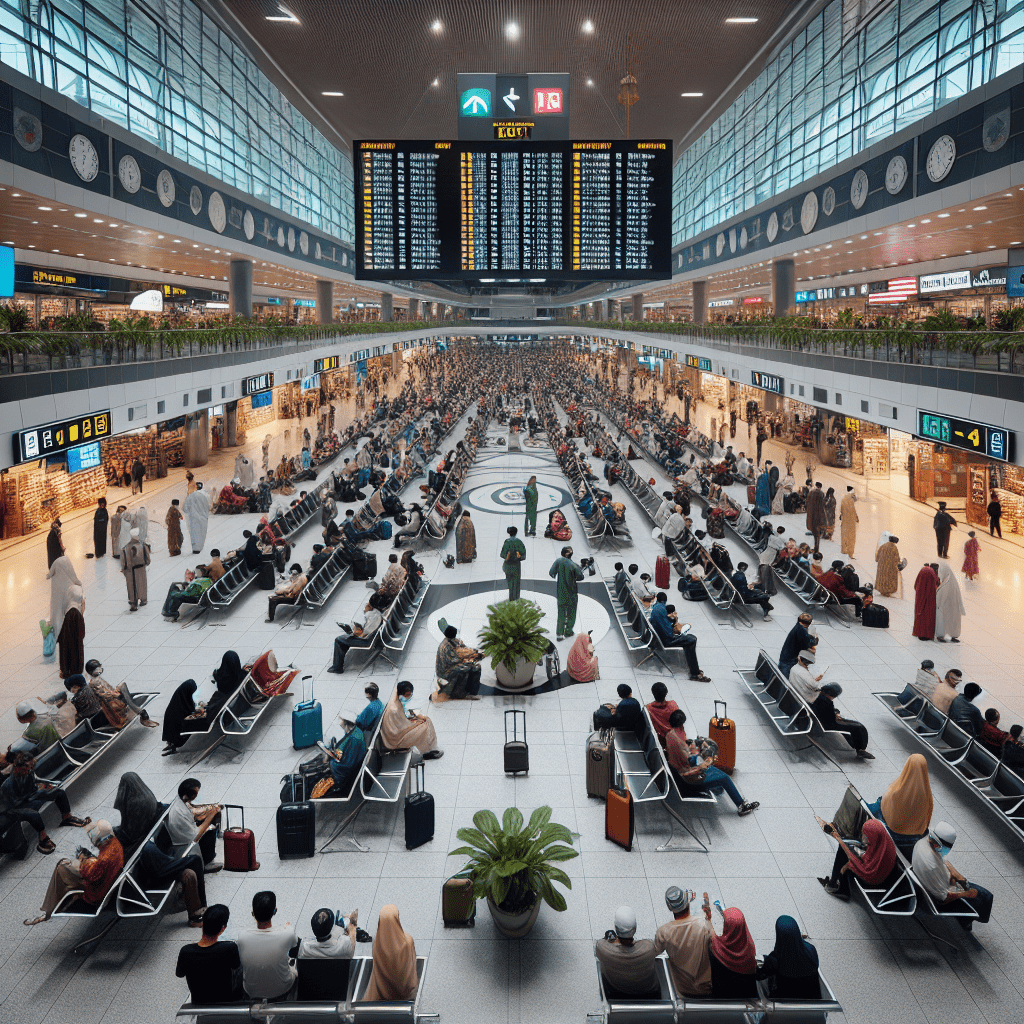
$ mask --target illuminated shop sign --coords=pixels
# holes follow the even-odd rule
[[[722,299],[712,300],[707,303],[708,308],[713,308],[730,307],[734,305],[734,300],[730,298],[728,299]]]
[[[686,366],[708,372],[712,372],[712,364],[710,358],[700,357],[694,355],[686,354]]]
[[[782,395],[784,392],[784,379],[776,375],[765,373],[758,371],[751,371],[751,381],[753,386],[763,390]]]
[[[917,414],[917,435],[929,440],[979,454],[996,460],[1007,461],[1012,457],[1013,434],[1005,429],[960,418],[951,417],[918,409]]]
[[[970,270],[920,276],[920,290],[921,294],[941,291],[966,289],[971,287],[971,274]]]
[[[267,372],[262,374],[250,376],[242,380],[241,385],[242,396],[251,395],[274,387],[274,376],[273,372]]]
[[[73,473],[83,470],[100,467],[101,463],[101,446],[99,440],[91,443],[67,450],[67,473]]]
[[[304,391],[317,390],[320,386],[320,374],[314,374],[303,378],[301,382],[301,390]]]
[[[269,390],[260,392],[251,395],[251,408],[256,409],[270,406],[273,401],[273,392]]]
[[[765,300],[761,297],[753,296],[755,297],[745,297],[743,300],[743,304],[747,305],[750,304],[762,304]]]
[[[314,360],[314,374],[339,368],[340,364],[340,358],[337,354],[330,357],[326,357]]]
[[[110,410],[77,417],[68,420],[14,433],[13,438],[15,463],[38,459],[80,446],[83,442],[109,436],[111,432]]]

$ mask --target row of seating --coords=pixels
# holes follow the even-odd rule
[[[369,1002],[365,999],[373,967],[372,957],[354,957],[350,960],[340,959],[298,958],[296,962],[298,973],[295,999],[270,1003],[266,1001],[212,1004],[206,1005],[186,1003],[177,1011],[176,1017],[192,1017],[197,1024],[237,1024],[242,1021],[285,1020],[299,1024],[315,1024],[320,1021],[350,1024],[414,1024],[429,1019],[439,1019],[439,1014],[425,1014],[420,1011],[420,1001],[426,974],[427,956],[417,956],[418,989],[411,1000],[379,1001]]]
[[[588,541],[596,547],[607,541],[618,551],[620,541],[632,545],[632,539],[625,524],[613,524],[603,513],[596,492],[587,476],[578,453],[574,449],[570,449],[570,456],[566,463],[565,473],[571,485],[574,506]],[[591,511],[584,509],[583,498],[588,498]]]
[[[778,999],[771,995],[766,982],[758,981],[758,999],[715,999],[684,996],[676,991],[666,953],[656,960],[656,972],[660,991],[658,997],[650,999],[628,998],[610,994],[603,978],[600,961],[595,958],[602,1004],[601,1016],[604,1024],[751,1024],[752,1020],[764,1024],[824,1024],[829,1013],[842,1012],[842,1007],[820,969],[818,976],[822,997],[815,1000]]]
[[[455,505],[464,485],[466,474],[476,458],[476,450],[467,448],[457,454],[444,479],[428,505],[423,511],[422,523],[418,532],[412,539],[413,546],[422,540],[430,543],[444,540],[455,523]],[[441,515],[438,506],[443,495],[451,503],[452,513],[446,517]],[[461,412],[459,417],[452,416],[452,424],[439,441],[450,434],[461,416]],[[485,432],[490,415],[484,413],[486,417],[481,425],[481,430]],[[464,457],[463,452],[469,450],[469,455]]]
[[[836,730],[824,730],[808,704],[803,697],[782,673],[778,666],[765,651],[760,650],[754,670],[740,669],[735,670],[749,691],[768,714],[777,731],[784,737],[797,737],[809,735],[816,727],[821,731],[842,735]]]
[[[728,574],[720,569],[712,559],[710,552],[687,530],[674,541],[668,541],[669,556],[681,577],[688,574],[689,568],[699,566],[704,570],[703,585],[710,601],[719,610],[729,613],[731,619],[738,618],[748,627],[753,627],[744,610],[745,602]]]
[[[918,739],[926,750],[936,755],[945,766],[1002,821],[1008,826],[1018,839],[1024,839],[1024,779],[949,717],[924,698],[917,696],[907,704],[901,703],[900,694],[892,692],[875,692],[876,698],[889,709],[905,729]]]
[[[644,615],[634,594],[629,586],[621,583],[613,577],[604,577],[603,580],[619,631],[629,652],[649,652],[633,667],[638,668],[653,657],[658,657],[657,651],[652,649],[654,642],[654,630]]]

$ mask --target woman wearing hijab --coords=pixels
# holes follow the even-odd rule
[[[46,578],[51,581],[50,609],[50,626],[56,632],[60,632],[67,611],[76,602],[72,592],[73,588],[79,588],[78,602],[80,602],[82,585],[68,556],[60,555],[51,565]]]
[[[716,934],[712,937],[710,949],[710,960],[712,983],[712,998],[757,998],[755,946],[742,913],[738,908],[730,907],[723,911],[723,935]]]
[[[372,945],[372,971],[365,997],[365,1001],[401,1001],[414,999],[418,984],[414,940],[402,928],[397,907],[389,904],[381,908],[377,930]]]
[[[65,613],[57,638],[59,649],[59,670],[60,678],[67,679],[74,675],[82,673],[84,666],[84,647],[85,625],[83,613],[85,605],[83,592],[81,586],[71,586],[68,591],[70,605]]]
[[[914,844],[928,832],[933,809],[933,802],[926,759],[923,754],[916,753],[909,756],[900,774],[879,800],[869,806],[869,811],[885,825],[896,845],[905,856],[912,857]]]
[[[205,730],[207,721],[204,708],[197,708],[194,697],[197,687],[195,679],[187,679],[172,694],[165,713],[162,734],[162,738],[166,745],[162,753],[163,757],[173,753],[185,742],[187,737],[183,734]],[[201,716],[193,718],[197,711],[204,711]]]
[[[591,637],[592,631],[577,635],[568,655],[567,662],[567,669],[570,679],[574,682],[588,682],[597,680],[599,676],[599,665]]]
[[[464,511],[456,527],[456,561],[461,564],[474,562],[477,554],[475,527],[469,511]]]
[[[936,594],[938,586],[938,574],[930,564],[924,564],[915,581],[915,616],[912,634],[922,640],[931,640],[935,637],[936,617]]]
[[[776,922],[776,940],[774,949],[764,957],[763,964],[756,976],[771,979],[770,988],[772,995],[778,999],[820,999],[821,995],[818,971],[819,960],[816,948],[803,938],[798,923],[790,915],[781,915]]]
[[[885,530],[884,537],[876,551],[875,557],[877,565],[875,584],[875,590],[884,596],[889,597],[896,593],[900,584],[900,557],[897,545],[900,539]]]
[[[935,639],[940,642],[946,642],[945,636],[949,635],[953,643],[958,643],[962,627],[962,617],[965,611],[959,584],[953,571],[947,562],[941,562],[938,571],[939,584],[936,596],[936,614]]]
[[[298,670],[280,672],[273,651],[268,651],[258,657],[250,668],[251,677],[253,683],[263,698],[288,695],[287,687],[298,674]]]
[[[164,805],[158,801],[152,791],[135,772],[126,772],[121,776],[114,802],[114,809],[120,813],[120,823],[113,831],[129,857],[145,839],[164,810]]]
[[[832,823],[825,822],[822,830],[838,841],[839,845],[831,874],[828,878],[819,877],[819,881],[828,893],[844,901],[848,901],[850,897],[850,873],[855,874],[867,887],[879,887],[885,884],[896,866],[897,852],[893,841],[882,822],[872,818],[864,823],[860,840],[865,846],[863,853],[859,853],[845,843]]]
[[[836,519],[837,505],[834,488],[830,487],[826,490],[825,499],[825,531],[822,539],[831,540],[833,536],[835,527]]]

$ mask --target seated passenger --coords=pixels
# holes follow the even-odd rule
[[[749,567],[746,562],[739,562],[734,573],[730,577],[732,582],[744,603],[760,605],[763,612],[763,622],[772,621],[769,613],[773,608],[766,593],[758,588],[752,588],[747,581],[746,574]]]
[[[866,749],[869,737],[867,728],[861,722],[840,716],[835,709],[834,700],[843,692],[839,683],[829,682],[821,687],[817,697],[811,703],[811,709],[824,729],[838,731],[842,733],[851,747],[856,751],[857,757],[865,760],[874,759],[874,755]]]
[[[653,943],[658,954],[666,950],[674,988],[681,995],[692,998],[710,997],[712,989],[711,969],[709,956],[711,940],[715,934],[711,919],[710,904],[705,901],[703,915],[690,915],[690,904],[697,894],[672,885],[665,892],[666,904],[674,919],[658,928]]]
[[[1002,717],[997,709],[991,708],[985,710],[985,722],[978,737],[981,743],[1010,767],[1018,770],[1024,763],[1024,748],[1020,740],[1022,729],[1021,725],[1013,725],[1009,732],[997,728]]]
[[[961,899],[965,901],[977,912],[979,923],[987,923],[990,919],[994,894],[977,883],[969,882],[946,858],[957,838],[956,830],[946,822],[938,822],[913,846],[912,867],[915,876],[935,902],[940,913],[956,912],[956,903]],[[956,918],[962,929],[967,932],[972,931],[973,920],[969,918]]]
[[[220,940],[231,916],[229,909],[225,904],[214,904],[206,909],[202,922],[202,935],[198,942],[185,945],[179,951],[175,974],[186,979],[192,1005],[202,1005],[240,1001],[244,998],[241,980],[235,973],[242,967],[236,942]]]
[[[16,715],[18,722],[26,726],[21,737],[8,747],[8,762],[11,753],[23,752],[35,754],[49,748],[74,727],[74,716],[69,713],[67,719],[62,723],[57,709],[49,706],[39,714],[33,707],[31,701],[23,700],[16,705]]]
[[[407,706],[415,689],[410,681],[400,681],[396,687],[395,693],[384,709],[381,727],[381,734],[385,747],[390,750],[406,749],[414,746],[422,753],[425,759],[436,759],[443,756],[443,751],[438,749],[436,733],[430,719],[418,713],[408,713]]]
[[[595,653],[591,630],[586,633],[578,633],[568,654],[566,666],[570,680],[577,682],[588,682],[595,681],[600,678],[598,658]]]
[[[78,722],[89,719],[95,715],[102,712],[102,706],[97,696],[83,674],[74,674],[64,680],[64,686],[70,695],[70,700],[76,712],[76,718]]]
[[[113,831],[121,844],[126,856],[131,856],[147,837],[165,810],[165,805],[158,801],[152,791],[135,772],[125,772],[120,778],[113,805],[120,814],[120,821]]]
[[[835,824],[818,820],[826,834],[837,840],[839,845],[830,876],[817,878],[826,892],[845,902],[850,899],[850,872],[854,874],[868,887],[888,886],[890,878],[898,869],[896,847],[884,824],[870,817],[864,824],[860,838],[865,848],[862,852],[850,847],[840,835]]]
[[[181,857],[196,843],[203,860],[203,871],[208,874],[221,870],[223,865],[215,860],[216,852],[217,826],[220,822],[222,806],[218,804],[200,805],[195,804],[201,788],[200,780],[188,777],[179,784],[176,799],[172,799],[165,825],[171,844],[170,854]]]
[[[206,905],[206,895],[203,859],[199,852],[193,852],[183,856],[177,856],[164,850],[153,840],[148,840],[145,844],[139,857],[137,873],[140,880],[147,888],[166,887],[177,882],[181,887],[181,897],[187,913],[189,927],[201,928]]]
[[[666,750],[669,763],[675,773],[684,795],[694,791],[725,791],[733,802],[741,817],[759,808],[759,801],[745,801],[730,776],[713,765],[713,757],[702,757],[696,745],[690,743],[685,733],[686,714],[681,710],[676,710],[671,713],[669,720],[670,729],[666,736]]]
[[[935,708],[944,714],[948,714],[952,703],[957,695],[957,687],[962,680],[962,672],[958,669],[951,669],[945,675],[940,685],[936,685],[931,698],[931,702]]]
[[[908,717],[919,712],[922,705],[920,698],[931,700],[935,690],[942,680],[934,670],[934,663],[929,659],[925,659],[916,673],[914,681],[908,684],[897,698],[900,704],[904,705],[905,710],[900,712],[901,717]]]
[[[723,918],[722,936],[716,934],[711,938],[710,959],[712,986],[711,997],[718,999],[744,999],[757,997],[756,973],[757,969],[755,946],[741,910],[734,907],[723,909],[715,902]]]
[[[927,834],[933,809],[933,802],[926,759],[922,753],[915,753],[908,757],[899,776],[890,785],[883,796],[869,807],[870,813],[884,823],[899,850],[907,857],[911,857],[917,841]]]
[[[361,728],[366,736],[371,735],[384,710],[384,705],[379,698],[379,689],[376,683],[371,682],[365,686],[364,691],[368,704],[357,717],[354,724]]]
[[[204,566],[198,565],[194,572],[186,569],[184,583],[172,583],[169,587],[161,613],[165,618],[169,618],[173,621],[178,621],[180,605],[184,603],[197,604],[203,593],[213,585],[214,580],[204,573]]]
[[[406,582],[407,575],[405,569],[399,562],[399,555],[393,552],[388,556],[389,566],[382,577],[376,593],[373,597],[374,606],[383,612],[391,605],[402,589]]]
[[[631,687],[627,684],[623,683],[617,686],[618,703],[606,703],[602,705],[603,713],[599,711],[595,717],[595,721],[599,721],[602,728],[612,727],[623,730],[632,730],[639,735],[643,735],[644,723],[641,705],[632,695]]]
[[[769,979],[769,989],[774,999],[821,999],[821,991],[818,971],[819,959],[816,948],[803,936],[795,919],[788,915],[781,915],[776,922],[776,939],[774,949],[764,957],[762,966],[757,971],[757,977]]]
[[[571,540],[572,536],[572,532],[563,513],[558,509],[553,509],[549,514],[548,524],[543,534],[547,538],[565,541]]]
[[[814,675],[809,666],[814,664],[816,659],[814,652],[809,650],[799,652],[797,656],[797,663],[790,669],[789,680],[796,692],[810,705],[819,695],[819,684],[824,674]]]
[[[679,710],[676,702],[666,700],[668,692],[666,685],[659,681],[652,685],[651,690],[654,700],[646,706],[655,732],[664,748],[666,735],[670,728],[669,720],[671,715],[674,711]]]
[[[629,906],[621,906],[615,911],[614,930],[609,929],[605,936],[595,943],[595,956],[599,962],[605,995],[610,998],[656,998],[661,994],[655,970],[655,964],[658,952],[650,939],[634,940],[637,923],[635,912]]]
[[[298,959],[351,959],[355,953],[358,913],[358,909],[353,910],[348,916],[346,924],[339,911],[337,915],[328,908],[321,908],[313,914],[310,924],[313,934],[313,938],[303,938],[299,943]]]
[[[341,739],[332,738],[328,745],[329,775],[317,782],[313,789],[311,798],[316,799],[327,797],[344,797],[348,795],[365,759],[367,749],[363,730],[354,724]]]
[[[376,634],[383,624],[383,618],[380,612],[369,601],[364,608],[365,617],[362,623],[354,622],[351,626],[345,623],[336,623],[344,632],[335,638],[332,664],[327,671],[336,674],[342,674],[344,670],[344,663],[348,652],[352,647],[365,648],[372,646]]]
[[[98,851],[96,855],[79,846],[76,859],[62,859],[56,866],[51,877],[41,908],[41,916],[23,921],[26,926],[34,926],[49,920],[64,898],[72,892],[81,891],[80,901],[93,909],[99,906],[122,871],[124,864],[124,852],[108,821],[100,819],[88,831],[89,838]]]
[[[711,682],[710,678],[704,675],[699,666],[696,651],[697,638],[689,632],[689,627],[679,623],[677,619],[672,617],[667,604],[667,595],[663,592],[659,592],[651,609],[650,622],[663,646],[668,647],[679,646],[683,648],[689,671],[689,677],[692,681]]]
[[[324,545],[320,544],[313,544],[313,553],[310,559],[309,575],[310,577],[319,571],[331,558],[333,552],[325,549]]]
[[[414,941],[402,928],[397,907],[389,903],[381,908],[378,926],[372,945],[372,971],[365,997],[365,1001],[401,1001],[413,999],[418,987],[418,979]]]
[[[243,972],[243,986],[246,996],[255,999],[280,1000],[288,994],[297,979],[297,970],[291,960],[292,951],[298,944],[298,937],[291,923],[275,926],[272,919],[277,912],[276,895],[271,891],[260,891],[252,898],[252,915],[256,922],[256,928],[240,931],[237,936],[238,950]]]
[[[820,577],[819,583],[835,595],[840,604],[851,604],[855,606],[855,615],[859,618],[862,612],[863,600],[862,596],[849,589],[841,574],[844,564],[841,559],[833,561],[830,569]]]
[[[290,578],[284,583],[278,586],[268,600],[268,616],[264,622],[273,623],[277,607],[282,604],[294,605],[297,601],[307,583],[307,576],[298,562],[290,567]]]
[[[448,625],[444,631],[444,636],[438,648],[435,658],[435,676],[439,683],[439,692],[431,697],[433,702],[441,702],[445,699],[479,699],[478,693],[481,676],[480,660],[483,656],[479,651],[468,647],[460,640],[456,626]]]
[[[975,706],[973,702],[978,695],[982,692],[982,688],[975,682],[970,682],[965,685],[963,693],[955,696],[950,705],[949,712],[950,719],[972,736],[977,737],[980,733],[984,725],[984,716],[980,709]]]
[[[8,762],[11,766],[11,773],[0,786],[0,815],[5,823],[3,832],[15,822],[26,822],[38,834],[37,849],[42,854],[52,854],[57,847],[47,833],[40,811],[44,806],[52,801],[57,807],[61,815],[60,827],[84,827],[91,822],[91,818],[82,819],[72,815],[69,799],[62,789],[53,787],[50,783],[39,781],[35,774],[35,759],[29,754],[22,751],[9,756]]]
[[[695,602],[707,601],[709,597],[705,584],[706,573],[702,564],[698,563],[694,566],[689,566],[684,574],[680,575],[677,585],[677,588],[685,600]]]

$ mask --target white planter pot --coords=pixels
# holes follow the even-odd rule
[[[499,909],[490,897],[487,898],[487,904],[495,925],[500,933],[509,938],[524,938],[532,929],[538,917],[542,901],[538,895],[534,905],[531,909],[518,914],[512,914]]]
[[[532,684],[535,671],[537,667],[537,663],[520,658],[516,663],[515,671],[511,673],[503,663],[499,663],[495,671],[498,682],[502,687],[508,690],[518,690],[527,688]]]

